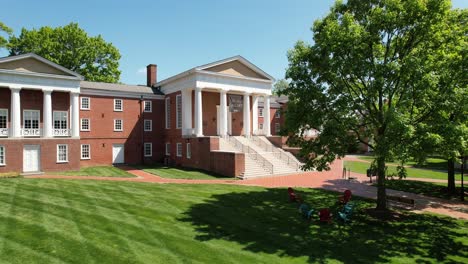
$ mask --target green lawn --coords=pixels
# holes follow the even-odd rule
[[[386,187],[390,189],[408,192],[434,197],[447,199],[452,197],[447,196],[447,183],[436,183],[416,181],[406,180],[400,180],[396,179],[394,180],[390,180],[385,183]],[[457,184],[457,193],[454,198],[459,198],[461,189]],[[468,191],[468,188],[465,188],[465,191]]]
[[[417,162],[413,161],[409,161],[404,165],[406,166],[410,166],[416,168],[421,168],[435,170],[447,171],[448,163],[447,165],[447,160],[439,158],[433,158],[427,158],[425,163],[423,164],[418,164]],[[373,156],[356,156],[360,159],[366,161],[371,162],[376,158]],[[391,165],[398,166],[399,164],[395,162],[387,162],[387,164]]]
[[[86,167],[82,168],[78,171],[67,171],[50,173],[53,174],[67,176],[91,176],[112,177],[135,177],[135,176],[117,167],[107,166],[97,166],[93,167]]]
[[[406,168],[408,177],[417,178],[423,178],[440,179],[447,180],[447,173],[442,171],[426,169],[414,168]],[[343,165],[347,168],[350,168],[352,172],[360,173],[365,175],[367,170],[370,166],[370,163],[355,161],[345,161]],[[388,173],[396,173],[396,165],[387,164],[388,168]],[[456,180],[461,180],[461,175],[456,173]]]
[[[468,263],[468,222],[427,214],[402,213],[402,217],[398,220],[383,222],[367,215],[363,209],[375,205],[366,201],[352,198],[359,205],[351,224],[345,225],[335,222],[331,224],[308,223],[299,215],[296,204],[287,203],[286,189],[217,185],[183,185],[122,182],[30,179],[0,179],[0,263],[6,263],[241,263]],[[333,206],[339,194],[316,189],[301,189],[300,194],[316,208]]]
[[[210,172],[194,169],[188,168],[172,167],[168,167],[161,164],[153,164],[155,165],[141,166],[137,167],[144,171],[164,178],[181,179],[223,179],[221,178],[228,179],[236,179],[231,177],[230,178]]]

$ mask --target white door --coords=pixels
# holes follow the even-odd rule
[[[23,172],[39,172],[40,170],[40,145],[25,145],[23,151]]]
[[[113,144],[113,163],[115,164],[124,163],[124,145],[122,144]]]

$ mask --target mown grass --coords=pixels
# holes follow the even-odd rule
[[[22,176],[17,172],[6,172],[4,173],[0,173],[0,179],[5,178],[17,178]]]
[[[468,263],[468,222],[435,215],[404,213],[398,221],[383,222],[367,215],[364,210],[375,203],[353,197],[358,206],[352,222],[346,225],[334,221],[331,225],[315,223],[310,224],[299,215],[296,204],[287,202],[286,189],[217,185],[163,185],[142,183],[27,179],[10,179],[0,181],[0,262],[19,263],[234,263]],[[339,194],[315,189],[299,189],[300,194],[315,208],[333,207]]]
[[[413,161],[409,161],[405,163],[405,166],[409,166],[415,168],[420,168],[434,170],[447,171],[448,165],[448,163],[446,159],[444,159],[432,157],[433,158],[427,158],[424,164],[418,164],[417,162]],[[373,156],[367,156],[362,155],[364,156],[356,156],[360,159],[366,161],[371,162],[376,158]],[[396,166],[400,165],[396,162],[387,162],[387,164]]]
[[[387,188],[395,190],[403,191],[412,193],[421,194],[427,196],[446,199],[453,198],[447,194],[447,183],[436,183],[416,181],[406,180],[401,180],[396,179],[390,180],[385,183]],[[460,185],[457,185],[456,192],[453,196],[457,198],[461,195],[461,190]],[[468,191],[468,188],[465,188],[465,191]]]
[[[446,180],[447,178],[447,172],[436,170],[425,169],[415,168],[406,168],[408,177],[417,178],[441,179]],[[355,161],[345,161],[343,165],[347,168],[350,168],[352,172],[360,173],[365,175],[367,170],[370,166],[370,163]],[[388,169],[387,174],[397,173],[396,166],[397,165],[387,164]],[[456,174],[456,180],[461,180],[461,174]]]
[[[56,172],[50,174],[68,176],[89,176],[110,177],[135,177],[135,176],[117,167],[107,166],[95,166],[93,167],[84,167],[82,168],[78,171],[68,171]]]
[[[233,177],[229,178],[225,176],[206,171],[188,168],[172,167],[165,166],[161,164],[152,164],[154,165],[138,166],[138,168],[144,171],[164,178],[181,179],[234,179]]]

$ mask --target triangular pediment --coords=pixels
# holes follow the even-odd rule
[[[246,77],[267,80],[274,80],[272,77],[256,66],[240,56],[230,58],[198,67],[198,69],[222,74],[231,75],[239,77]]]
[[[43,74],[58,75],[72,77],[76,77],[82,79],[80,75],[63,67],[48,60],[37,55],[31,53],[22,55],[0,58],[0,70],[6,70],[15,71],[23,73],[34,73]]]

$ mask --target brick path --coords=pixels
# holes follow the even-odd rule
[[[275,176],[262,178],[243,180],[200,180],[178,179],[170,179],[164,178],[136,169],[129,167],[124,167],[125,170],[138,177],[132,178],[102,177],[82,176],[68,176],[52,175],[28,176],[28,178],[70,179],[89,180],[121,181],[157,183],[194,184],[230,184],[267,187],[271,188],[278,187],[298,187],[321,188],[334,191],[342,192],[347,189],[352,190],[353,194],[358,196],[376,199],[377,188],[368,184],[368,180],[366,176],[362,174],[352,173],[351,175],[358,180],[349,181],[341,178],[343,160],[337,160],[330,166],[332,170],[321,172],[307,172],[293,175]],[[411,209],[416,212],[430,212],[437,213],[468,220],[468,202],[463,203],[455,201],[450,201],[426,196],[387,189],[387,194],[392,195],[410,198],[415,200],[415,207]]]

